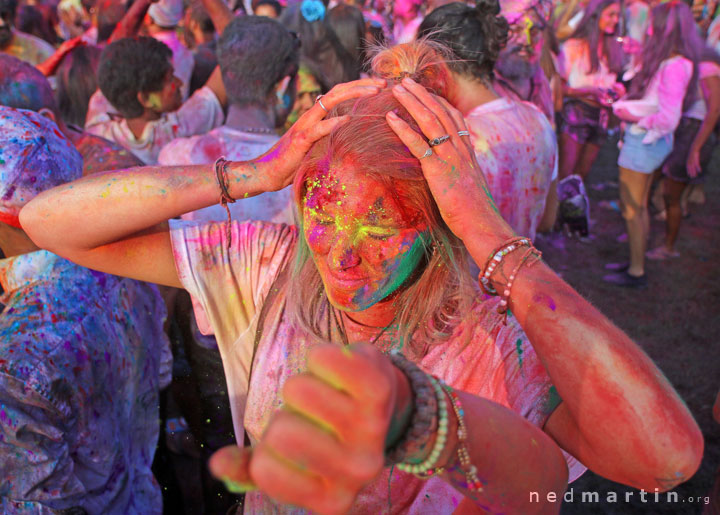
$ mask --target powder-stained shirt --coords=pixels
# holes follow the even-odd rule
[[[221,126],[204,135],[176,139],[164,147],[160,153],[158,161],[161,165],[176,165],[209,164],[214,162],[222,156],[231,161],[246,161],[260,156],[272,147],[279,138],[276,134],[264,134],[247,132],[226,126]],[[237,220],[259,220],[280,223],[292,223],[293,219],[291,201],[291,186],[276,192],[268,192],[245,199],[239,199],[234,203],[228,205],[233,218]],[[221,221],[227,218],[226,210],[217,204],[212,206],[182,215],[184,220]]]
[[[205,133],[222,124],[224,119],[224,115],[221,105],[213,91],[208,87],[203,87],[197,91],[176,111],[165,113],[157,120],[148,122],[139,138],[134,135],[124,118],[114,113],[115,111],[99,90],[90,99],[85,127],[87,131],[112,141],[128,149],[147,165],[157,164],[158,155],[163,147],[174,139]]]
[[[48,508],[58,510],[81,506],[90,514],[161,514],[161,490],[150,472],[159,432],[158,387],[168,384],[171,357],[163,326],[167,310],[155,286],[85,269],[44,250],[0,260],[0,282],[5,292],[1,300],[5,307],[0,317],[0,513],[48,513]]]
[[[555,132],[545,116],[533,105],[527,102],[517,102],[502,98],[476,107],[465,117],[477,159],[487,180],[490,192],[500,213],[518,235],[534,238],[539,224],[543,216],[548,192],[552,182],[557,176],[557,166],[558,150]]]
[[[585,40],[579,39],[569,39],[561,45],[561,49],[558,59],[558,72],[567,83],[570,88],[588,88],[592,87],[610,89],[617,81],[617,75],[610,70],[607,63],[603,58],[599,60],[598,70],[591,72],[591,63],[589,45]]]
[[[140,166],[143,166],[143,162],[128,150],[121,146],[108,140],[73,127],[70,128],[82,134],[73,141],[76,148],[83,158],[83,176],[104,171],[124,169]]]
[[[54,54],[55,50],[49,43],[35,36],[19,31],[13,29],[13,37],[9,46],[1,50],[0,52],[10,55],[34,65],[40,64]]]
[[[280,389],[288,378],[305,370],[307,351],[318,342],[288,320],[283,309],[287,287],[280,287],[272,308],[268,310],[258,347],[253,359],[253,349],[259,315],[265,299],[281,268],[293,253],[298,236],[297,227],[259,222],[232,224],[232,245],[228,250],[224,224],[170,221],[171,237],[178,275],[185,288],[200,301],[213,326],[223,361],[236,434],[241,445],[244,428],[253,443],[258,441],[273,414],[281,405]],[[387,333],[378,342],[385,351],[398,349],[428,372],[439,377],[455,388],[481,396],[508,407],[540,428],[560,401],[541,362],[520,326],[512,316],[505,326],[496,310],[498,300],[478,300],[450,339],[432,347],[427,354],[420,356],[399,345],[398,339]],[[389,505],[391,513],[451,513],[464,497],[439,477],[424,481],[402,472],[386,468],[376,480],[361,491],[351,513],[387,513]],[[245,513],[302,513],[297,507],[277,506],[260,492],[252,492],[246,496]],[[567,454],[571,480],[582,473],[585,468]]]

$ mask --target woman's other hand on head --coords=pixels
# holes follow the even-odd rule
[[[343,101],[377,94],[386,84],[386,80],[369,78],[336,85],[326,94],[321,96],[311,109],[305,112],[270,150],[253,161],[256,167],[261,170],[267,181],[267,191],[276,191],[292,183],[296,171],[305,156],[315,142],[328,135],[337,127],[348,120],[348,116],[342,116],[325,119],[327,113]]]
[[[289,378],[283,387],[284,407],[273,415],[261,439],[252,451],[232,446],[218,451],[210,461],[211,472],[235,491],[258,489],[278,502],[303,507],[314,512],[325,514],[344,513],[351,507],[360,489],[373,480],[382,471],[386,437],[392,416],[400,398],[409,395],[409,386],[400,383],[403,376],[381,352],[368,345],[345,347],[334,345],[321,345],[312,349],[308,355],[308,372]]]
[[[386,114],[388,123],[414,156],[420,160],[424,175],[444,220],[455,235],[464,240],[483,226],[482,232],[509,232],[509,228],[500,215],[494,203],[485,178],[477,161],[463,116],[443,98],[434,95],[411,79],[404,79],[401,85],[395,86],[392,93],[407,110],[421,129],[422,135],[392,112]]]

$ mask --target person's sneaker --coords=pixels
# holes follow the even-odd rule
[[[638,288],[643,288],[647,287],[647,279],[645,274],[638,277],[630,275],[627,271],[623,271],[603,276],[604,281],[621,287]]]
[[[607,270],[617,272],[624,272],[628,270],[630,265],[629,262],[624,262],[622,263],[608,263],[603,267]]]
[[[681,255],[675,251],[668,251],[664,245],[660,246],[647,252],[646,253],[646,257],[651,260],[664,260],[678,257]]]

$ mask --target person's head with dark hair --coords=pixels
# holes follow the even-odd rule
[[[284,113],[278,123],[282,123],[292,107],[293,103],[292,93],[295,88],[294,80],[299,66],[299,40],[278,22],[267,17],[249,16],[235,18],[225,29],[218,42],[217,54],[228,99],[229,105],[263,107],[277,104],[278,97],[283,98]]]
[[[84,125],[90,99],[98,87],[97,72],[100,60],[101,50],[93,46],[78,46],[65,56],[58,67],[56,72],[57,82],[57,99],[59,112],[65,122],[74,124],[81,127]]]
[[[506,0],[501,3],[501,13],[509,23],[509,35],[507,44],[500,53],[496,65],[496,69],[503,78],[512,81],[528,79],[534,75],[539,65],[547,39],[547,34],[552,32],[549,28],[549,24],[539,0]]]
[[[17,10],[17,0],[0,0],[0,50],[5,48],[12,42],[12,30]]]
[[[199,45],[207,43],[211,41],[215,38],[215,27],[207,11],[199,0],[193,0],[185,11],[184,25],[185,27],[185,41],[189,48],[193,48]]]
[[[96,22],[98,30],[98,43],[105,43],[110,37],[117,24],[122,20],[126,12],[126,4],[118,0],[98,0],[96,7]]]
[[[121,39],[107,46],[101,54],[98,72],[98,83],[102,92],[115,109],[125,118],[137,118],[144,115],[155,116],[178,109],[182,102],[180,87],[181,83],[174,75],[174,70],[171,63],[172,53],[167,45],[151,37],[138,37]]]
[[[39,112],[43,110],[48,110],[55,114],[57,113],[57,108],[51,87],[44,75],[36,68],[28,63],[12,56],[0,53],[0,105],[20,109],[24,109]]]
[[[424,19],[418,31],[418,37],[438,42],[450,49],[453,54],[448,64],[453,74],[489,84],[495,63],[501,50],[505,46],[508,35],[508,23],[503,17],[499,16],[500,8],[497,0],[480,0],[475,7],[459,2],[448,4],[437,8]]]
[[[642,66],[630,85],[629,98],[641,98],[653,77],[659,69],[662,62],[671,57],[678,55],[685,57],[693,63],[693,73],[685,98],[684,107],[687,108],[694,101],[698,76],[698,65],[704,57],[710,56],[706,49],[707,45],[700,35],[691,10],[684,2],[673,1],[655,6],[651,11],[647,37],[644,43],[640,61]]]
[[[337,36],[340,43],[352,58],[355,62],[359,73],[362,69],[365,59],[365,50],[364,46],[365,34],[365,21],[362,11],[356,7],[341,3],[334,7],[328,12],[327,21]]]
[[[279,17],[282,11],[282,5],[276,0],[253,0],[252,5],[253,14],[257,16],[263,16],[275,19]]]
[[[593,49],[602,48],[602,56],[611,72],[621,73],[625,63],[625,54],[621,44],[617,39],[619,34],[618,30],[621,11],[619,0],[591,0],[585,9],[583,17],[570,37],[572,39],[581,39],[587,41],[588,48]],[[598,52],[590,50],[590,72],[596,72],[600,65]]]
[[[15,26],[20,31],[35,36],[53,45],[58,43],[58,37],[54,27],[58,22],[56,14],[48,6],[40,5],[21,5],[18,10],[15,19]]]
[[[325,91],[340,83],[358,79],[359,75],[352,57],[343,47],[334,31],[327,21],[325,5],[319,0],[304,0],[286,7],[281,14],[280,20],[286,28],[298,34],[302,44],[300,51],[302,63],[308,68],[319,81]]]

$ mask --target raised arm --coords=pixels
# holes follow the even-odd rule
[[[232,12],[223,0],[202,0],[203,6],[204,6],[214,25],[218,35],[221,35],[226,27],[234,17]]]
[[[509,309],[522,326],[563,401],[547,422],[545,430],[561,446],[594,471],[612,480],[651,491],[670,489],[691,477],[699,466],[703,449],[703,436],[688,410],[672,387],[644,352],[626,335],[541,262],[521,269],[512,286]],[[427,149],[426,137],[451,134],[451,140],[433,148],[433,156],[422,160],[425,176],[446,223],[464,242],[476,262],[482,266],[496,247],[515,235],[497,213],[469,144],[457,136],[457,131],[465,128],[461,115],[443,100],[432,96],[423,88],[406,78],[403,90],[395,90],[397,97],[415,117],[426,136],[419,135],[401,122],[388,120],[414,154],[421,157]],[[504,291],[507,278],[519,263],[522,252],[508,254],[502,269],[493,275],[497,287]]]
[[[135,36],[138,31],[149,8],[156,0],[136,0],[131,6],[120,21],[118,22],[109,39],[108,44],[123,38]]]
[[[181,214],[209,206],[219,201],[220,195],[213,164],[176,167],[152,166],[92,175],[43,193],[26,205],[21,212],[20,219],[24,229],[35,244],[84,266],[109,273],[172,286],[180,286],[176,273],[166,221]],[[324,120],[325,111],[317,104],[268,152],[252,162],[232,163],[228,166],[229,190],[231,197],[238,199],[280,189],[290,183],[298,165],[312,143],[346,120],[342,117]],[[346,99],[377,93],[381,81],[366,79],[337,86],[323,98],[324,105],[329,108]]]

